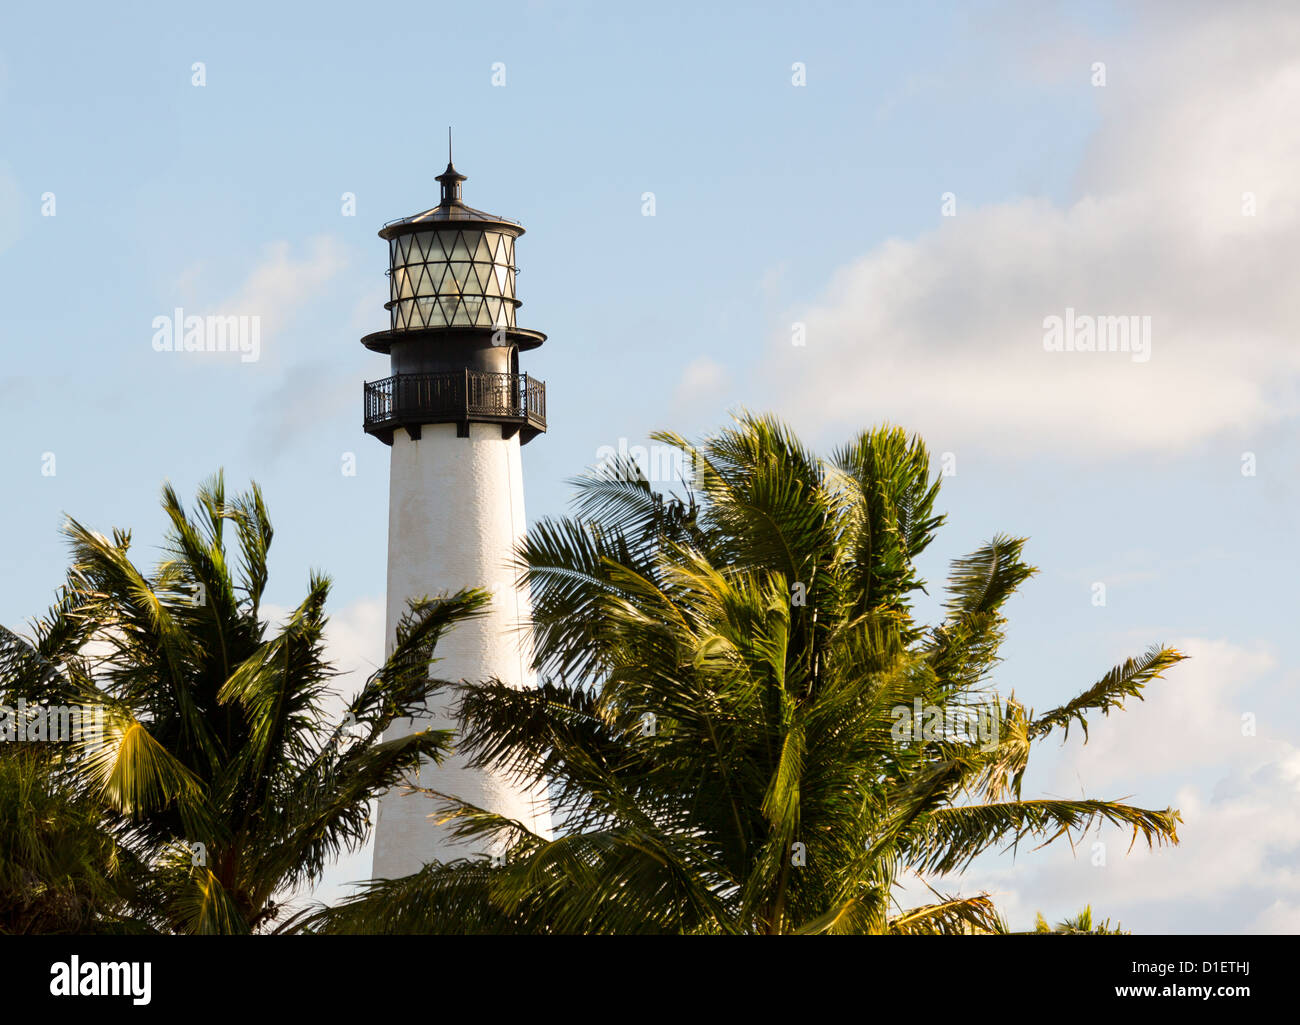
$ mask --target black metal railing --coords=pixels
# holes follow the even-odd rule
[[[364,384],[364,429],[373,433],[384,432],[398,426],[452,422],[516,422],[539,431],[546,430],[545,383],[524,375],[466,370],[420,374],[403,374]]]

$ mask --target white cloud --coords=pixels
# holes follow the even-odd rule
[[[1279,899],[1259,914],[1247,931],[1253,933],[1294,935],[1300,933],[1300,903],[1290,903]]]
[[[266,245],[263,257],[238,290],[224,305],[223,313],[262,316],[265,330],[270,330],[281,323],[301,305],[322,292],[325,286],[347,263],[345,251],[338,239],[328,236],[317,236],[308,242],[306,256],[296,259],[292,257],[290,244],[283,240]]]
[[[1076,790],[1081,780],[1093,797],[1099,787],[1124,786],[1126,792],[1143,775],[1203,768],[1225,772],[1229,765],[1284,757],[1288,747],[1251,695],[1252,686],[1277,666],[1268,652],[1247,650],[1226,642],[1189,638],[1172,644],[1190,657],[1169,670],[1164,678],[1146,685],[1143,701],[1128,700],[1124,709],[1091,719],[1087,744],[1072,728],[1052,786],[1057,792]],[[1242,735],[1242,715],[1256,714],[1258,735]]]
[[[307,303],[325,294],[331,281],[347,264],[346,250],[336,238],[322,235],[309,240],[302,255],[294,256],[288,241],[276,241],[265,246],[260,260],[236,290],[208,313],[215,316],[260,317],[260,362],[276,358],[279,333]],[[190,267],[182,273],[177,287],[192,293],[198,282],[199,267]]]
[[[683,372],[674,396],[674,403],[678,408],[691,407],[705,400],[716,401],[718,392],[724,388],[728,381],[727,371],[722,365],[708,357],[701,356],[690,362]]]
[[[1250,431],[1295,415],[1300,406],[1300,306],[1293,273],[1300,260],[1300,210],[1292,186],[1300,168],[1300,10],[1279,8],[1241,17],[1212,9],[1177,21],[1153,23],[1108,51],[1108,85],[1095,91],[1101,122],[1081,166],[1076,199],[1061,208],[1043,199],[1020,199],[973,208],[959,204],[958,215],[918,238],[888,240],[837,274],[819,300],[787,318],[807,323],[807,346],[793,348],[783,330],[773,340],[763,366],[771,407],[795,422],[842,429],[890,419],[948,446],[959,443],[1008,451],[1043,450],[1090,454],[1102,451],[1173,450],[1228,431]],[[1044,352],[1044,320],[1071,307],[1080,315],[1150,316],[1153,350],[1149,362],[1136,362],[1126,353]],[[1244,192],[1254,193],[1257,215],[1242,216]]]
[[[310,302],[328,298],[332,280],[348,264],[347,251],[336,238],[322,234],[309,240],[297,256],[287,241],[276,241],[265,245],[259,260],[236,288],[223,298],[216,299],[212,285],[204,280],[208,269],[202,260],[182,268],[173,279],[171,301],[162,315],[165,319],[172,314],[172,304],[180,305],[186,315],[210,318],[243,318],[240,329],[249,331],[240,361],[261,367],[272,366],[285,357],[285,330]],[[231,365],[223,335],[220,347],[186,352],[199,366]],[[251,335],[256,322],[256,336]]]
[[[378,668],[383,659],[385,631],[385,602],[379,599],[364,598],[353,602],[331,616],[325,632],[326,649],[331,662],[342,674],[334,680],[334,687],[348,700],[358,692],[368,676]]]
[[[1063,839],[1035,852],[1033,843],[1023,845],[1014,862],[1009,855],[986,855],[962,878],[942,881],[945,890],[967,894],[988,889],[1014,928],[1030,928],[1037,910],[1054,922],[1091,904],[1094,912],[1137,932],[1287,932],[1300,928],[1300,801],[1300,749],[1284,738],[1293,731],[1253,706],[1256,697],[1277,692],[1257,685],[1276,679],[1273,657],[1218,641],[1188,639],[1176,645],[1193,656],[1146,690],[1147,698],[1107,717],[1093,719],[1087,745],[1075,732],[1048,772],[1048,786],[1026,784],[1025,796],[1079,796],[1120,799],[1142,807],[1177,807],[1182,817],[1177,846],[1148,850],[1141,840],[1130,849],[1131,833],[1111,826],[1090,833],[1072,850]],[[1260,713],[1258,737],[1242,737],[1240,713],[1253,708]],[[1095,842],[1105,843],[1105,865],[1093,864]],[[1170,793],[1167,778],[1189,779]]]

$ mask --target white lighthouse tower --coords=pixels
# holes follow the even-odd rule
[[[471,587],[488,589],[494,598],[489,614],[454,627],[438,644],[436,674],[445,679],[475,682],[495,678],[517,687],[533,687],[529,594],[510,561],[525,529],[520,447],[545,430],[545,385],[519,372],[519,352],[540,346],[546,335],[516,326],[515,245],[523,226],[464,205],[461,194],[464,177],[454,169],[449,156],[438,207],[386,224],[378,233],[389,245],[390,328],[361,339],[366,348],[391,356],[391,377],[365,385],[365,430],[391,446],[387,587],[387,642],[390,650],[408,599]],[[430,797],[394,790],[380,799],[375,836],[374,877],[390,878],[414,872],[431,860],[445,861],[484,852],[451,842],[447,830],[428,818],[436,810]],[[452,754],[442,765],[422,765],[419,783],[518,820],[543,836],[551,833],[545,794],[529,792]],[[431,710],[435,719],[395,724],[385,739],[419,728],[452,729],[447,698]]]

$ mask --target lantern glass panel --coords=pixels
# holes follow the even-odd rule
[[[470,259],[470,254],[460,233],[456,233],[449,238],[444,238],[444,247],[447,251],[447,255],[450,260],[457,261],[466,261]]]

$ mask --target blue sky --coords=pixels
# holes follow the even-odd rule
[[[1064,849],[982,861],[954,889],[991,888],[1016,923],[1093,907],[1137,930],[1300,931],[1300,804],[1292,634],[1299,306],[1292,286],[1300,245],[1297,15],[1263,1],[1224,13],[1211,4],[850,4],[632,7],[572,4],[314,6],[309,13],[232,3],[199,15],[169,5],[12,7],[0,14],[0,329],[7,366],[0,380],[5,547],[0,553],[0,621],[15,627],[47,605],[66,565],[59,527],[66,512],[98,528],[130,526],[147,561],[161,526],[156,497],[164,478],[186,493],[219,466],[233,485],[261,482],[277,529],[270,600],[294,605],[313,566],[334,576],[335,652],[352,669],[381,651],[388,450],[361,432],[361,383],[388,371],[357,339],[386,325],[382,223],[435,204],[449,123],[469,204],[522,221],[519,324],[550,335],[523,368],[548,382],[549,432],[524,450],[529,517],[564,512],[568,478],[596,460],[597,449],[665,427],[698,436],[742,406],[779,413],[822,450],[875,422],[899,422],[957,460],[940,501],[950,520],[925,562],[937,586],[948,562],[998,532],[1027,535],[1039,574],[1014,604],[1000,685],[1042,709],[1074,695],[1123,658],[1163,640],[1193,653],[1147,701],[1041,761],[1028,788],[1184,807],[1183,846],[1126,860],[1118,836],[1104,872]],[[262,317],[261,359],[154,352],[151,322],[176,308]],[[1152,356],[1043,352],[1042,320],[1069,306],[1086,313],[1152,317]],[[322,892],[364,874],[365,853],[337,869]],[[1241,737],[1241,714],[1257,715],[1258,736]],[[655,193],[655,217],[642,216],[642,193]],[[1106,583],[1106,606],[1092,605],[1093,583]]]

